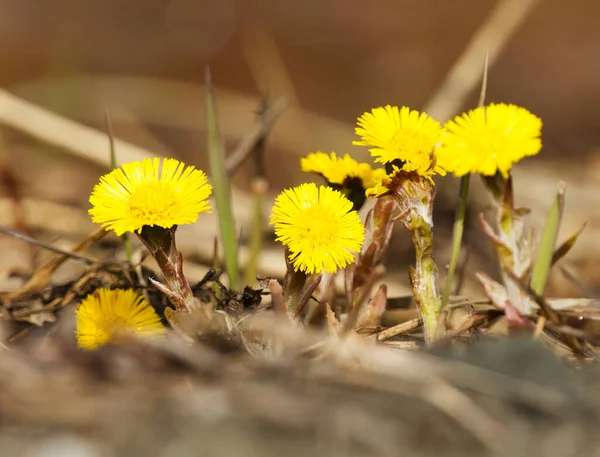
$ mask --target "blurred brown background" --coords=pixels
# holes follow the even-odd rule
[[[568,297],[593,292],[600,275],[595,265],[600,248],[596,240],[600,212],[596,198],[600,176],[598,120],[600,116],[600,60],[595,57],[600,50],[600,4],[595,0],[516,0],[501,2],[489,0],[170,0],[0,0],[0,82],[6,91],[68,119],[104,131],[104,109],[110,110],[115,136],[159,154],[170,155],[205,168],[203,69],[207,63],[211,67],[226,146],[230,151],[254,123],[261,94],[285,98],[291,103],[270,135],[267,146],[267,172],[273,196],[284,187],[315,179],[299,173],[299,156],[315,150],[347,152],[362,160],[369,156],[364,148],[352,146],[354,120],[365,110],[387,103],[423,109],[440,101],[439,94],[458,95],[447,82],[449,72],[490,18],[505,6],[499,25],[514,24],[514,31],[493,27],[490,36],[506,33],[506,46],[491,40],[483,49],[489,50],[491,62],[486,100],[521,104],[544,119],[542,154],[519,165],[514,173],[519,201],[533,208],[531,223],[540,228],[560,178],[567,182],[567,212],[562,238],[567,237],[587,219],[588,229],[564,265],[579,279],[579,287],[556,271],[549,293]],[[108,170],[98,162],[108,161],[108,145],[105,157],[94,161],[84,155],[91,145],[76,142],[76,132],[46,129],[44,142],[34,133],[44,129],[44,119],[25,114],[0,99],[5,164],[10,164],[25,202],[26,218],[36,236],[57,243],[79,239],[93,228],[86,215],[88,195],[98,176]],[[437,218],[438,256],[443,273],[456,198],[457,180],[441,179]],[[181,236],[191,259],[202,260],[211,246],[217,223],[212,216]],[[411,253],[405,234],[399,229],[390,257],[390,273],[398,284],[392,293],[405,293]],[[466,235],[471,250],[469,271],[494,270],[494,261],[474,222]],[[235,178],[238,223],[243,226],[248,220],[247,190],[253,170],[248,165]],[[0,267],[27,266],[25,245],[2,237]],[[457,100],[435,105],[434,114],[454,115],[476,104],[479,82]],[[284,265],[278,250],[262,262],[264,272],[272,274]],[[0,224],[14,223],[5,185],[0,210]],[[468,68],[472,79],[480,81],[485,51],[479,54]],[[475,182],[471,217],[488,203]],[[62,148],[60,138],[73,140],[78,146]],[[480,293],[477,285],[468,280],[466,292]],[[461,75],[452,83],[461,86]]]

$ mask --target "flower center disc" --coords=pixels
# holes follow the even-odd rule
[[[428,152],[431,147],[430,141],[428,137],[422,135],[418,132],[407,130],[394,132],[391,142],[394,146],[403,151],[413,151],[413,153],[417,153]]]
[[[149,225],[157,221],[170,217],[172,210],[175,206],[177,201],[177,196],[174,190],[166,186],[162,186],[160,182],[153,182],[145,184],[134,191],[131,195],[129,201],[129,210],[134,217],[147,221]]]
[[[305,223],[303,228],[306,234],[306,238],[310,245],[317,246],[325,246],[331,243],[336,238],[338,231],[337,224],[334,223],[335,219],[330,212],[321,207],[313,207],[306,211]]]

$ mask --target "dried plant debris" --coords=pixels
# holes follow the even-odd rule
[[[229,289],[220,279],[223,273],[223,270],[218,271],[211,268],[202,280],[195,284],[191,287],[193,294],[202,301],[206,302],[213,300],[216,304],[216,308],[227,312],[234,315],[238,315],[246,311],[254,310],[261,304],[263,296],[271,293],[262,289],[266,288],[255,289],[249,286],[245,286],[242,292],[237,292]]]

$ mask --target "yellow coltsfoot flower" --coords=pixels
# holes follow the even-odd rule
[[[125,164],[102,177],[99,184],[95,186],[90,199],[92,207],[89,211],[93,221],[121,236],[125,232],[141,231],[143,226],[157,226],[168,228],[178,225],[193,223],[198,219],[199,213],[211,211],[208,199],[213,187],[207,183],[207,176],[200,170],[182,163],[175,159],[161,159],[156,158]]]
[[[145,337],[154,337],[164,334],[166,330],[156,312],[146,301],[143,297],[133,290],[127,290],[102,288],[84,298],[76,312],[76,329],[78,346],[83,349],[97,349],[109,342],[119,333],[127,333]]]
[[[343,193],[354,204],[353,209],[358,211],[363,205],[366,198],[365,193],[366,189],[373,187],[382,179],[386,176],[386,172],[384,168],[372,168],[370,164],[358,162],[347,154],[342,157],[338,157],[334,151],[328,154],[318,151],[307,156],[301,159],[301,171],[317,173],[326,179],[330,187]]]
[[[356,134],[361,137],[361,141],[354,141],[353,144],[370,147],[369,152],[376,158],[376,162],[399,164],[404,170],[409,172],[414,171],[421,176],[429,178],[435,174],[445,175],[445,169],[435,162],[434,149],[440,140],[442,129],[439,123],[426,114],[406,107],[388,106],[375,108],[370,112],[364,113],[358,120],[358,126],[355,130]]]
[[[301,169],[305,172],[313,172],[321,175],[331,184],[343,185],[348,180],[359,179],[365,189],[374,185],[374,179],[380,178],[385,174],[385,170],[382,168],[373,169],[369,163],[360,163],[347,154],[342,157],[338,157],[334,151],[328,154],[318,151],[314,153],[310,153],[307,157],[301,159]]]
[[[364,241],[364,228],[357,212],[352,209],[352,202],[338,191],[326,186],[317,187],[315,183],[307,183],[284,191],[276,198],[270,222],[274,226],[277,239],[289,249],[291,261],[295,270],[310,274],[327,272],[332,273],[355,262],[355,255],[361,248]]]
[[[448,171],[452,171],[455,176],[463,176],[469,173],[477,173],[488,176],[492,176],[499,172],[506,178],[513,164],[525,157],[536,155],[541,149],[541,133],[542,121],[526,109],[515,105],[508,104],[491,104],[470,111],[454,118],[446,123],[441,145],[436,152],[439,161]]]

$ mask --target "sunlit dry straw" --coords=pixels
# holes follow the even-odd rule
[[[43,141],[56,146],[104,167],[108,167],[110,162],[106,134],[65,118],[15,96],[4,90],[0,90],[0,122],[18,130],[29,134]],[[134,161],[149,157],[158,157],[157,155],[145,149],[115,138],[115,145],[119,153],[119,159],[121,163]]]

